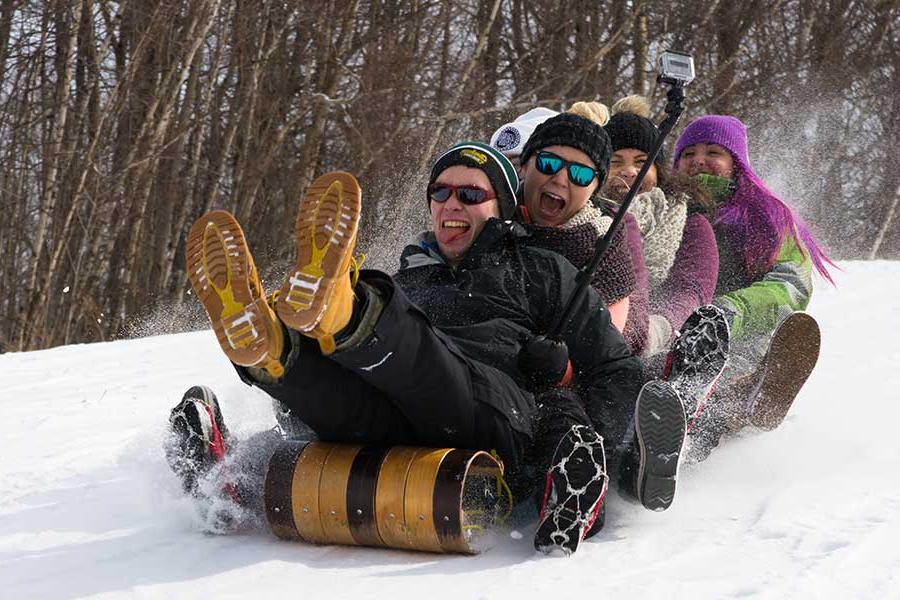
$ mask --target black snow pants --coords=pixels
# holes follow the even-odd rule
[[[534,452],[535,429],[551,435],[539,441],[555,448],[559,423],[546,432],[539,424],[538,404],[530,393],[520,388],[507,374],[465,356],[448,336],[432,326],[427,318],[384,273],[363,270],[360,281],[383,300],[383,308],[371,334],[361,342],[323,357],[315,340],[291,335],[292,343],[301,346],[282,379],[271,385],[241,377],[267,392],[312,429],[322,441],[390,445],[395,444],[496,450],[510,472],[518,469]],[[560,408],[557,400],[551,413],[556,421],[561,413],[573,412],[575,421],[588,421],[577,400],[571,409]]]

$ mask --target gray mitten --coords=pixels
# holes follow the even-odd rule
[[[673,328],[667,319],[661,315],[651,314],[649,317],[648,341],[645,351],[646,356],[652,356],[660,352],[668,350],[673,332]]]

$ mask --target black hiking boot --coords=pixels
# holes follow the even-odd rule
[[[686,424],[684,407],[677,391],[668,382],[652,381],[644,385],[636,402],[634,422],[634,438],[626,447],[622,457],[620,477],[620,489],[639,501],[645,508],[655,511],[664,511],[673,503],[679,463],[686,435]]]
[[[181,479],[185,492],[196,495],[199,479],[209,472],[213,466],[223,460],[229,448],[229,433],[224,423],[217,400],[212,390],[204,386],[195,386],[186,391],[180,403],[172,409],[169,419],[170,437],[166,446],[166,456],[171,468]]]
[[[561,439],[554,454],[550,468],[547,473],[545,491],[540,513],[540,521],[534,540],[535,549],[546,554],[559,551],[566,555],[572,554],[592,528],[600,513],[602,504],[608,485],[608,479],[602,438],[590,427],[582,425],[574,425]]]
[[[685,407],[688,432],[692,430],[706,403],[713,391],[724,369],[729,349],[729,325],[724,311],[715,305],[706,305],[698,308],[688,317],[681,329],[667,357],[662,376],[680,395]]]

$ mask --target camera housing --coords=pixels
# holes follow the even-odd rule
[[[686,86],[695,79],[694,65],[692,56],[688,54],[676,51],[666,50],[659,56],[659,80],[665,83],[672,85]]]

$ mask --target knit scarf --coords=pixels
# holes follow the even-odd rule
[[[601,209],[588,202],[583,208],[569,219],[562,227],[568,229],[579,226],[585,223],[589,223],[593,225],[597,231],[598,237],[603,236],[608,230],[612,222],[612,218],[603,214]]]
[[[644,257],[648,271],[648,282],[651,290],[655,289],[665,281],[674,262],[675,256],[681,244],[687,216],[687,196],[678,193],[668,198],[660,188],[654,186],[651,190],[636,195],[629,209],[636,219],[642,235]]]

